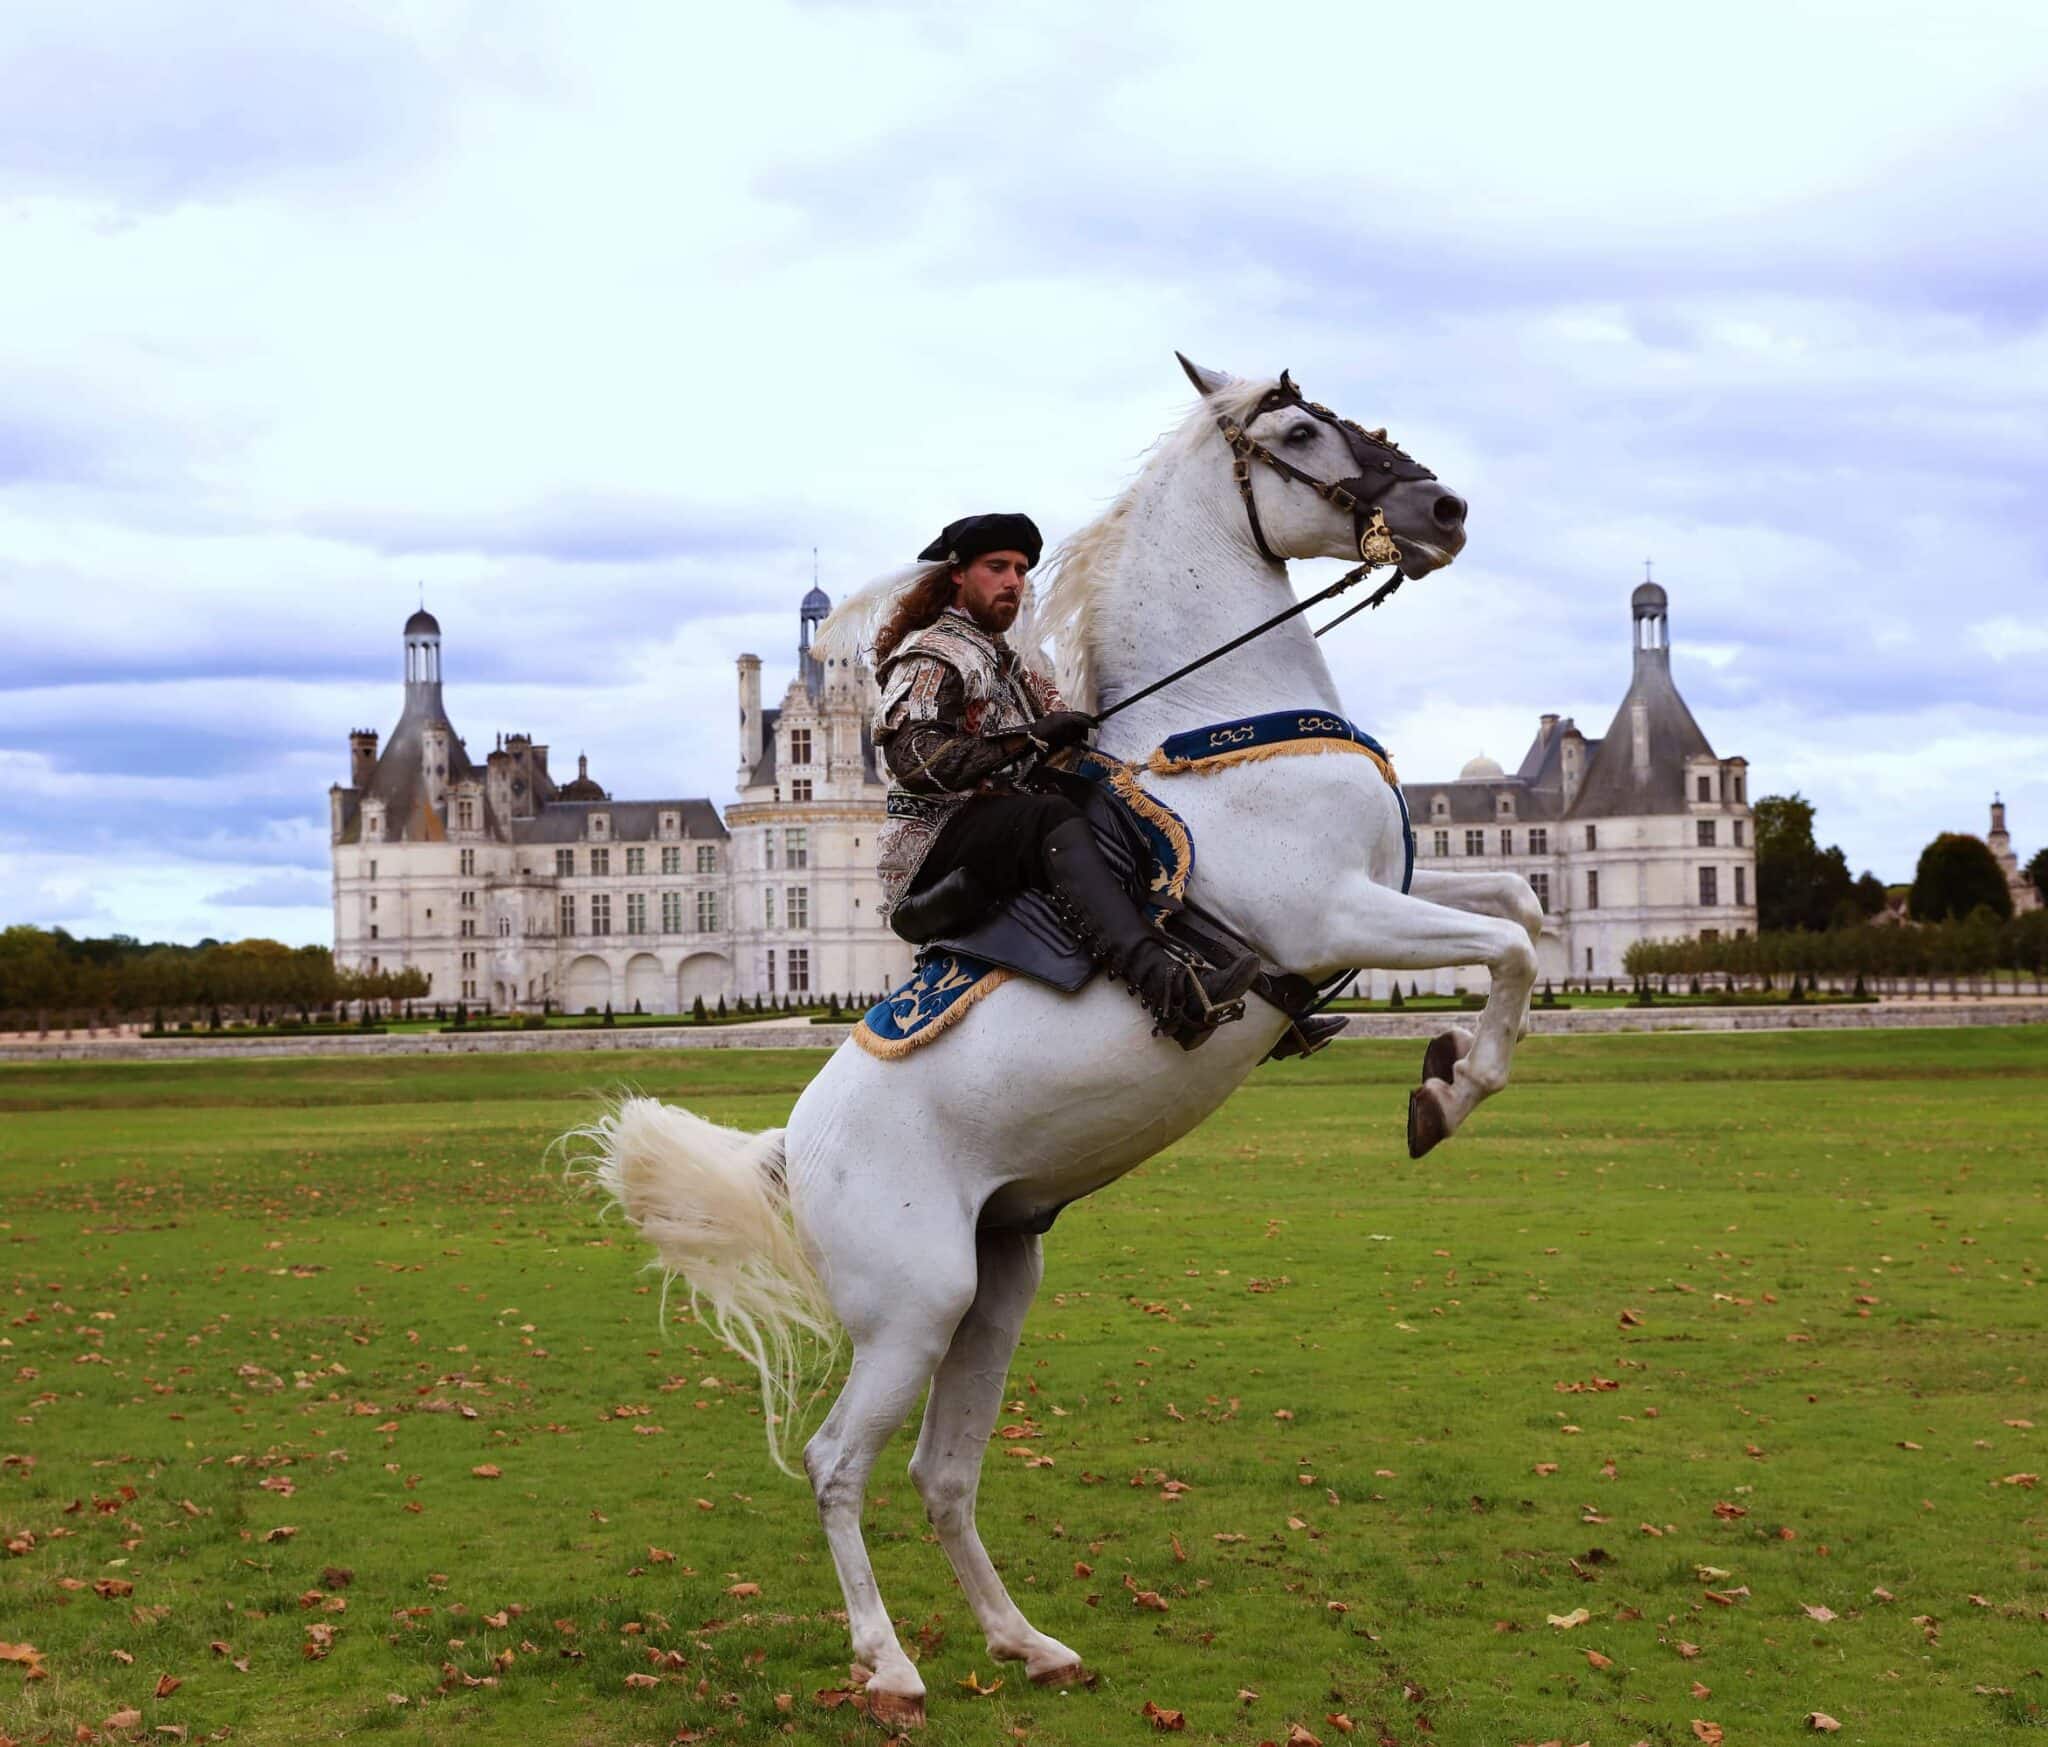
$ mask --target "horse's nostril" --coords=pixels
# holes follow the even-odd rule
[[[1433,508],[1434,519],[1439,526],[1448,529],[1461,526],[1465,519],[1467,507],[1463,499],[1450,493],[1438,496]]]

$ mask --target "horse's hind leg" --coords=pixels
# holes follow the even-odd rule
[[[958,1232],[904,1234],[885,1252],[875,1240],[834,1246],[827,1259],[834,1303],[853,1340],[854,1353],[846,1383],[827,1418],[805,1448],[805,1462],[846,1603],[854,1656],[873,1672],[867,1688],[869,1714],[878,1722],[896,1729],[923,1721],[925,1686],[894,1632],[860,1531],[867,1480],[883,1445],[900,1426],[941,1359],[975,1290],[971,1234],[963,1222]]]
[[[1033,1628],[1010,1597],[980,1539],[974,1519],[979,1475],[1002,1403],[1007,1371],[1043,1270],[1038,1236],[1018,1233],[982,1233],[977,1242],[979,1289],[935,1375],[910,1473],[925,1502],[928,1515],[984,1633],[991,1657],[1024,1661],[1028,1675],[1040,1684],[1065,1684],[1082,1677],[1080,1658],[1072,1649]]]

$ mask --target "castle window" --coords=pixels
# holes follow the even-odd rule
[[[813,797],[813,784],[810,778],[796,778],[791,781],[791,799],[792,803],[812,801]]]
[[[512,933],[512,926],[510,916],[500,916],[498,924],[498,933],[501,938],[509,938]]]
[[[476,894],[474,890],[463,890],[460,894],[460,905],[466,909],[473,909],[476,905]]]
[[[367,878],[374,881],[377,877],[377,873],[378,865],[376,859],[370,859],[367,865],[368,869]]]
[[[1714,847],[1716,843],[1716,821],[1709,819],[1703,819],[1696,822],[1696,842],[1698,847]]]
[[[682,871],[680,846],[664,846],[661,851],[661,865],[660,870],[663,875],[679,875]]]
[[[660,830],[663,837],[671,837],[677,834],[679,827],[678,815],[666,813],[661,816]]]
[[[1708,775],[1703,774],[1697,777],[1697,798],[1699,802],[1705,803],[1712,801],[1712,780]]]
[[[765,927],[772,928],[776,926],[776,890],[771,886],[763,888],[763,921]]]
[[[808,864],[807,830],[800,828],[785,829],[784,840],[786,866],[792,870],[806,868]]]
[[[682,893],[675,891],[664,891],[661,895],[661,930],[665,935],[683,932],[682,915]]]
[[[630,934],[642,934],[647,932],[647,898],[644,892],[627,893],[625,903],[626,931]]]
[[[1470,856],[1480,856],[1484,854],[1484,831],[1476,828],[1465,830],[1465,855]]]
[[[1450,853],[1450,834],[1448,830],[1438,829],[1433,832],[1433,854],[1440,857],[1447,857]]]
[[[1699,902],[1702,907],[1714,907],[1718,905],[1718,870],[1713,867],[1702,867],[1698,870]]]
[[[574,851],[570,848],[558,848],[555,852],[555,872],[557,877],[574,877]]]
[[[1433,796],[1431,804],[1431,812],[1433,817],[1445,817],[1448,812],[1447,798],[1440,793]]]
[[[700,875],[717,872],[717,850],[715,845],[705,844],[696,847],[696,870]]]
[[[372,922],[369,926],[369,936],[372,940],[379,938],[379,925]]]
[[[1732,839],[1734,846],[1739,848],[1744,845],[1745,831],[1745,822],[1739,818],[1731,821],[1732,831]]]
[[[611,902],[609,894],[599,893],[593,895],[591,903],[591,934],[606,935],[611,932]]]
[[[1699,938],[1704,943],[1717,943],[1720,937],[1719,930],[1711,928],[1703,928],[1700,933]]]
[[[589,853],[590,861],[590,873],[594,876],[608,876],[610,869],[608,848],[592,848]]]
[[[807,886],[791,885],[786,892],[786,925],[793,929],[808,927],[808,890]]]
[[[717,932],[719,928],[719,895],[714,891],[699,891],[696,896],[696,930],[701,933]]]
[[[373,893],[369,896],[368,903],[369,910],[373,913],[377,911],[378,907],[378,895]]]
[[[812,762],[812,737],[809,728],[791,728],[789,736],[789,757],[792,765],[806,765]]]
[[[1597,846],[1597,835],[1596,826],[1590,823],[1585,826],[1585,848],[1589,851],[1595,850]]]
[[[1548,855],[1547,828],[1534,827],[1529,830],[1529,850],[1532,855]]]
[[[476,924],[474,918],[461,918],[459,925],[459,935],[464,938],[474,938],[476,933]]]
[[[458,828],[464,830],[475,829],[474,802],[467,799],[458,801]]]
[[[1500,833],[1500,852],[1504,857],[1513,855],[1513,829],[1503,828]]]
[[[809,956],[807,948],[791,948],[788,953],[787,990],[793,993],[806,993],[810,990],[809,971]]]
[[[1544,871],[1535,871],[1528,876],[1531,888],[1539,903],[1541,909],[1547,913],[1550,907],[1550,895],[1549,874]]]
[[[1739,804],[1745,804],[1745,777],[1739,773],[1734,776],[1734,801]]]
[[[1738,865],[1733,871],[1734,891],[1734,902],[1737,907],[1747,906],[1747,869]]]
[[[459,874],[463,877],[473,877],[475,873],[475,850],[470,848],[465,848],[459,851]]]
[[[1599,875],[1597,870],[1587,870],[1587,908],[1596,909],[1600,907],[1600,898]]]
[[[558,902],[558,933],[565,937],[576,934],[576,901],[573,895],[567,893],[560,895]]]
[[[625,870],[628,875],[644,875],[646,871],[646,859],[644,847],[632,846],[625,850]]]

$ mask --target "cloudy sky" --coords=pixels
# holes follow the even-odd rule
[[[0,12],[0,919],[169,937],[328,938],[326,787],[346,774],[346,731],[396,718],[402,621],[423,592],[444,626],[450,714],[477,756],[500,730],[528,730],[624,796],[731,793],[734,653],[759,650],[779,691],[815,546],[834,595],[909,555],[954,513],[1019,505],[1057,534],[1093,515],[1187,402],[1171,350],[1247,375],[1289,367],[1314,395],[1393,432],[1472,501],[1470,550],[1333,650],[1350,707],[1417,777],[1449,774],[1479,750],[1513,765],[1544,709],[1603,730],[1627,682],[1627,597],[1648,555],[1671,592],[1678,679],[1717,750],[1750,759],[1755,793],[1802,789],[1854,865],[1899,880],[1935,830],[1978,829],[2002,787],[2023,856],[2048,840],[2048,419],[2047,41],[2036,3],[1605,5],[1186,4],[934,5],[95,4]]]

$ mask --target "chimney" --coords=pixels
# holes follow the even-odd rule
[[[439,813],[446,804],[450,731],[444,724],[428,725],[423,731],[421,741],[422,785],[428,807]]]
[[[540,789],[543,785],[552,786],[552,779],[548,767],[548,747],[544,744],[534,743],[530,745],[531,773],[530,792],[534,806],[538,806]]]
[[[490,815],[502,823],[508,823],[515,815],[512,787],[516,755],[502,747],[489,755],[486,766],[486,793]]]
[[[379,736],[376,730],[355,730],[350,733],[350,786],[360,791],[368,787],[376,764]]]
[[[1554,713],[1543,713],[1539,719],[1539,745],[1546,747],[1560,720],[1559,714]]]
[[[737,659],[740,722],[740,785],[744,786],[763,754],[764,744],[761,699],[761,664],[759,656],[744,652]]]
[[[1568,810],[1573,803],[1583,780],[1585,743],[1583,736],[1574,725],[1567,724],[1564,729],[1560,751],[1564,805]]]

